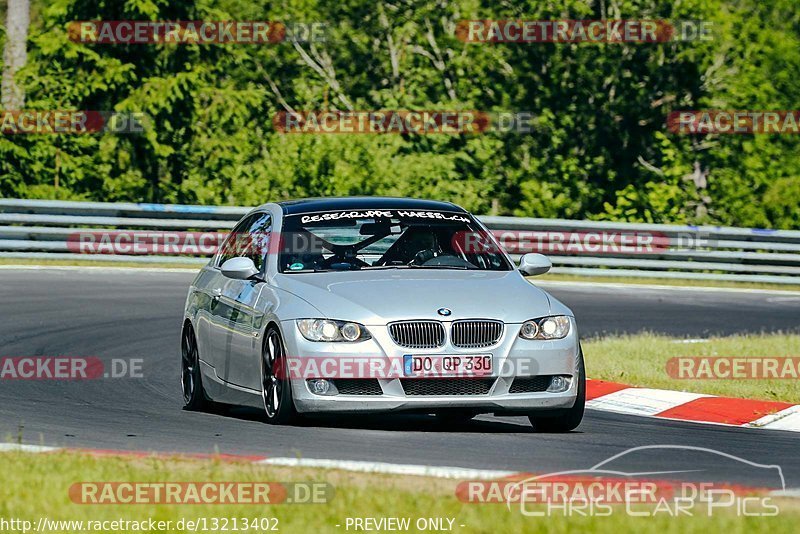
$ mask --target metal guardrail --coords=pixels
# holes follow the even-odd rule
[[[485,216],[480,218],[494,233],[516,260],[521,253],[532,251],[547,254],[554,264],[553,272],[586,276],[692,279],[800,284],[800,231],[738,228],[730,227],[619,223],[615,222]],[[170,255],[113,254],[84,254],[76,252],[70,241],[76,234],[116,231],[176,232],[197,231],[227,232],[250,208],[208,206],[0,199],[0,258],[12,258],[174,263],[179,264],[203,264],[208,258]],[[639,237],[650,246],[629,248],[613,246],[625,240],[620,236]]]

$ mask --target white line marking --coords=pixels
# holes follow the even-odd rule
[[[396,464],[380,462],[352,461],[323,459],[298,458],[270,458],[256,463],[292,467],[307,467],[345,470],[359,472],[389,474],[423,476],[452,479],[491,479],[507,477],[518,474],[518,471],[493,470],[484,470],[456,467],[444,467],[417,465]]]
[[[800,488],[789,488],[791,489],[770,491],[769,494],[770,496],[781,497],[800,498]]]
[[[793,431],[797,432],[800,431],[800,405],[795,405],[770,415],[765,416],[744,426],[772,429]]]
[[[0,443],[0,452],[8,452],[15,451],[35,453],[44,452],[49,452],[61,449],[58,447],[52,447],[36,445],[19,444],[7,443]]]
[[[605,395],[586,402],[588,408],[598,409],[620,413],[639,415],[653,415],[700,398],[711,396],[702,394],[645,388],[629,388]]]

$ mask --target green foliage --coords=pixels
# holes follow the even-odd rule
[[[793,77],[800,67],[800,16],[793,0],[762,3],[755,0],[622,0],[613,3],[585,0],[499,2],[495,0],[365,0],[270,2],[262,0],[55,0],[35,5],[28,67],[22,72],[30,109],[145,111],[151,127],[142,135],[0,136],[0,195],[20,197],[245,204],[307,196],[346,195],[401,195],[451,200],[479,213],[655,222],[709,223],[798,229],[800,143],[794,136],[687,136],[666,132],[665,118],[673,109],[798,109],[800,90]],[[491,133],[469,135],[286,135],[273,130],[272,116],[288,107],[298,110],[357,109],[409,109],[529,111],[536,115],[531,133]],[[98,45],[70,43],[65,29],[70,21],[95,19],[324,21],[330,25],[325,43],[254,45]],[[713,23],[713,40],[648,44],[485,44],[460,42],[454,34],[457,21],[480,18],[705,20]]]

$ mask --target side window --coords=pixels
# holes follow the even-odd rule
[[[240,256],[240,252],[242,248],[243,237],[247,237],[248,230],[253,219],[258,216],[254,215],[246,218],[237,224],[225,240],[220,250],[218,258],[215,265],[219,267],[226,261],[232,258]]]
[[[246,248],[240,255],[248,257],[252,260],[258,270],[263,272],[266,261],[267,254],[269,253],[270,233],[272,228],[272,222],[270,214],[266,213],[260,213],[255,215],[249,226],[247,239],[243,242]]]

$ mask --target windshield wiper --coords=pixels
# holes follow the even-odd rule
[[[467,270],[472,270],[472,268],[465,266],[443,265],[421,265],[409,264],[408,267],[418,269],[444,269]]]
[[[362,267],[358,270],[379,270],[400,269],[406,269],[411,267],[408,265],[383,265],[381,266],[372,266]]]
[[[284,274],[307,273],[339,272],[348,272],[366,270],[377,270],[400,269],[405,269],[410,267],[406,265],[397,265],[395,266],[377,266],[355,267],[344,269],[330,267],[326,268],[320,268],[296,270],[295,271],[289,270],[283,271]]]
[[[445,265],[428,265],[404,264],[402,265],[393,265],[373,266],[357,267],[349,269],[324,268],[306,269],[293,271],[289,270],[284,271],[283,274],[308,273],[337,272],[360,271],[369,270],[367,271],[378,270],[407,269],[442,269],[465,270],[473,270],[478,269],[473,267]]]

